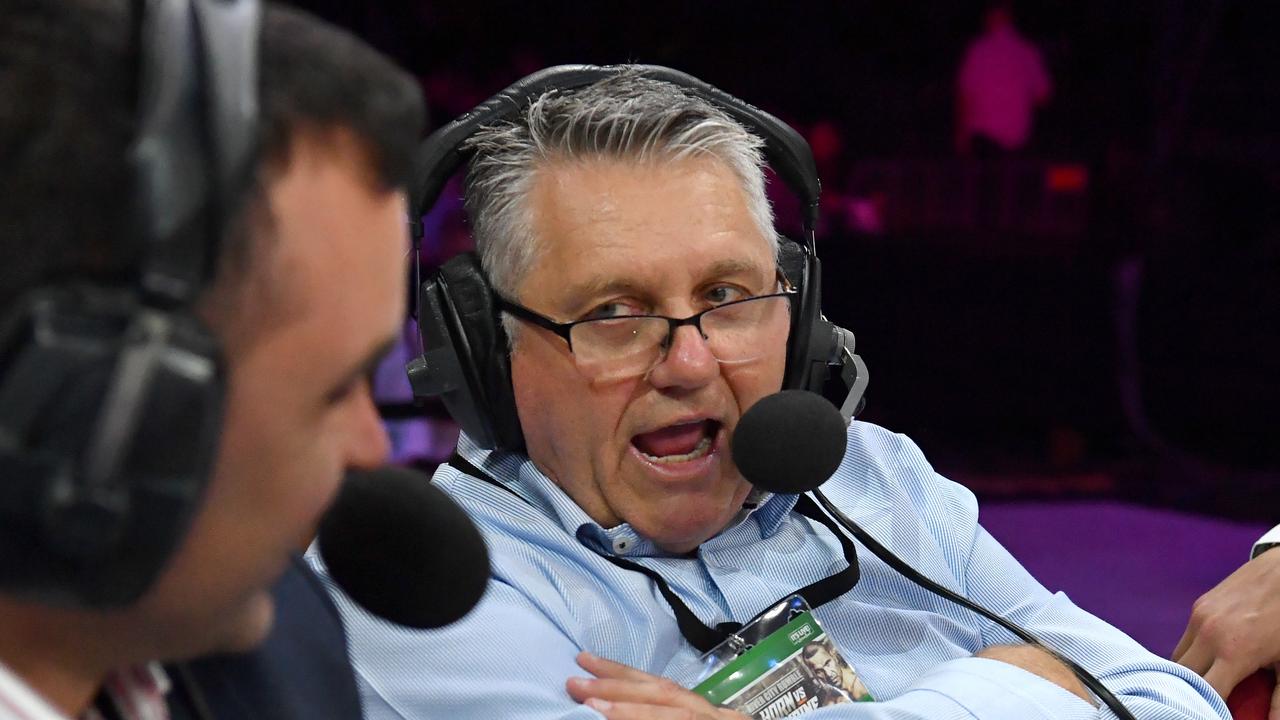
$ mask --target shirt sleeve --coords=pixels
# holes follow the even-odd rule
[[[1043,642],[1090,671],[1138,719],[1180,720],[1195,717],[1231,717],[1222,700],[1200,677],[1184,667],[1153,655],[1125,634],[1075,606],[1064,593],[1049,593],[985,530],[978,527],[965,584],[971,599],[1028,630]],[[978,717],[1038,716],[1043,707],[1047,717],[1080,717],[1085,704],[1066,690],[1053,697],[1043,693],[1024,694],[1032,679],[1038,684],[1053,684],[1001,662],[988,661],[983,666],[966,665],[964,674],[987,676],[988,684],[1003,686],[1009,699],[1028,700],[1027,710],[1009,713],[989,706]],[[988,644],[1020,643],[1019,639],[996,624],[987,624],[982,635]],[[946,682],[947,692],[959,702],[965,702],[963,694],[955,693],[956,682]],[[1115,717],[1104,705],[1099,714],[1082,716]],[[929,675],[922,682],[922,688],[940,679]]]
[[[972,537],[969,553],[950,558],[951,570],[968,598],[1031,632],[1049,647],[1086,668],[1116,696],[1136,718],[1154,720],[1231,717],[1223,701],[1198,674],[1153,654],[1117,629],[1074,605],[1064,593],[1050,593],[993,537],[978,524],[977,502],[968,490],[934,474],[914,496],[918,515],[928,519],[930,533],[944,533],[951,538]],[[1000,662],[976,658],[942,664],[914,685],[918,690],[940,693],[969,709],[972,717],[987,720],[1039,717],[1115,717],[1104,705],[1096,712],[1076,696],[1039,677]],[[972,678],[974,687],[1003,688],[1004,703],[979,703],[965,688],[964,678]],[[1022,643],[1014,635],[994,624],[984,621],[982,636],[987,645]],[[910,705],[914,693],[908,692],[894,700]]]
[[[1271,549],[1280,544],[1280,525],[1277,525],[1262,536],[1253,546],[1250,555],[1250,559],[1254,558],[1266,551]]]
[[[1066,653],[1093,673],[1138,720],[1179,720],[1213,718],[1230,719],[1224,703],[1201,678],[1185,668],[1152,655],[1122,633],[1072,605],[1064,595],[1041,592],[1020,592],[1013,577],[1009,582],[991,592],[973,593],[972,598],[1026,627],[1052,647]],[[1117,717],[1099,701],[1097,708],[1054,683],[1015,666],[992,659],[969,657],[941,663],[916,681],[910,689],[887,702],[832,706],[809,714],[816,720],[843,718],[870,720],[905,720],[923,718],[939,720],[1069,720]],[[1021,642],[997,628],[990,630],[990,645]],[[983,544],[996,542],[987,535]]]
[[[411,630],[375,618],[352,604],[344,595],[337,598],[348,626],[350,651],[363,703],[365,720],[424,720],[428,718],[562,718],[572,720],[603,717],[595,711],[571,700],[564,687],[568,677],[589,675],[574,662],[580,648],[510,585],[492,580],[481,603],[465,619],[439,630]]]
[[[984,720],[994,718],[1025,720],[1092,720],[1111,715],[1100,715],[1098,709],[1055,684],[1012,665],[990,659],[971,657],[944,662],[928,673],[911,689],[890,701],[843,704],[820,709],[805,715],[816,720]]]
[[[1111,625],[1074,605],[1065,594],[1048,592],[979,522],[979,507],[971,491],[932,472],[918,448],[903,436],[876,437],[876,457],[888,458],[882,472],[887,507],[896,514],[899,534],[911,538],[909,555],[939,557],[951,577],[934,577],[983,607],[1029,631],[1051,649],[1073,660],[1094,675],[1135,717],[1144,720],[1230,719],[1225,703],[1203,679],[1187,668],[1155,655]],[[821,710],[815,719],[846,717],[951,717],[981,720],[1023,720],[1027,718],[1115,718],[1115,714],[1099,702],[1096,708],[1056,684],[1009,664],[983,658],[969,657],[940,663],[879,709],[834,707]],[[984,646],[1023,643],[1017,637],[992,622],[975,618]],[[924,530],[919,536],[904,529],[912,522]],[[1099,571],[1098,582],[1120,582]],[[855,495],[841,492],[848,503]]]
[[[984,529],[978,526],[965,579],[969,597],[996,613],[1024,627],[1051,648],[1075,661],[1096,676],[1137,718],[1179,720],[1186,718],[1231,718],[1224,702],[1203,679],[1189,669],[1154,655],[1114,627],[1075,606],[1064,593],[1049,593]],[[989,623],[983,635],[989,644],[1021,642],[1004,629]],[[1105,707],[1102,717],[1115,717]]]

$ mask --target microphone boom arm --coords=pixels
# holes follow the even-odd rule
[[[849,390],[839,410],[847,427],[865,405],[864,395],[869,382],[869,374],[866,364],[855,352],[855,337],[853,332],[832,324],[832,329],[835,341],[833,357],[829,359],[828,365],[839,369],[841,380]]]

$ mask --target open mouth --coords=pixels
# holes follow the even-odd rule
[[[671,464],[691,461],[704,457],[712,451],[721,424],[713,419],[669,426],[634,436],[631,441],[633,445],[645,459],[657,464]]]

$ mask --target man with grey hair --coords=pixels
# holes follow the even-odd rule
[[[807,512],[798,496],[757,492],[741,475],[728,452],[733,430],[749,406],[782,388],[793,292],[778,264],[778,244],[764,191],[760,141],[719,108],[675,85],[626,70],[590,86],[539,95],[515,118],[476,133],[466,196],[479,253],[509,335],[510,380],[524,448],[483,449],[464,433],[455,456],[434,479],[473,515],[489,542],[494,574],[485,598],[468,618],[442,631],[413,631],[380,622],[339,596],[368,718],[742,718],[685,689],[697,680],[710,626],[748,620],[780,599],[860,562],[861,581],[827,597],[814,612],[877,702],[834,705],[816,716],[874,718],[1096,718],[1094,700],[1060,661],[1042,650],[1019,644],[989,623],[914,586],[876,558],[854,559],[850,542]],[[973,495],[936,475],[910,440],[859,421],[849,426],[846,458],[823,490],[837,505],[925,574],[1028,627],[1095,673],[1139,718],[1225,718],[1223,702],[1192,672],[1149,654],[1122,634],[1041,587],[979,526]]]

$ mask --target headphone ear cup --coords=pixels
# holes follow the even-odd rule
[[[519,450],[524,448],[511,381],[508,338],[501,324],[491,288],[475,254],[469,252],[450,258],[422,288],[419,320],[425,352],[421,363],[411,363],[409,369],[411,382],[418,396],[440,396],[446,407],[468,436],[483,447]]]
[[[417,303],[419,331],[423,346],[423,354],[406,364],[406,371],[415,399],[438,397],[462,430],[474,441],[483,447],[493,447],[496,443],[489,423],[484,420],[484,405],[469,348],[444,280],[438,272],[420,284]]]
[[[835,353],[833,327],[821,315],[821,278],[820,261],[808,248],[781,236],[779,252],[779,266],[796,291],[796,297],[792,304],[792,323],[788,344],[783,389],[800,389],[821,393],[827,374],[827,362]]]
[[[138,316],[141,321],[154,323],[146,332],[133,327],[113,384],[130,381],[125,373],[137,373],[144,389],[136,398],[138,420],[131,440],[124,443],[119,472],[129,490],[130,517],[122,532],[121,547],[125,552],[115,568],[106,568],[123,591],[144,591],[184,538],[204,497],[214,471],[224,415],[226,397],[225,366],[218,341],[200,319],[188,313],[161,314],[145,312]],[[114,407],[100,420],[101,427],[111,427],[125,408]],[[132,369],[126,364],[131,355],[144,357]]]
[[[802,294],[805,286],[804,279],[806,260],[806,252],[802,246],[786,237],[779,235],[779,254],[778,264],[784,276],[798,294]]]
[[[142,309],[128,300],[80,297],[78,293],[45,293],[21,322],[28,342],[5,367],[0,399],[5,408],[0,466],[7,489],[0,496],[0,588],[41,601],[97,607],[120,606],[133,601],[151,585],[184,535],[207,484],[215,456],[225,393],[217,345],[197,318]]]

